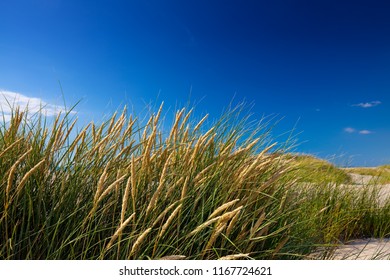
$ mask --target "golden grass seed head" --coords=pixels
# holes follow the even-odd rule
[[[238,211],[233,217],[230,221],[228,227],[226,231],[226,236],[230,236],[231,232],[233,231],[234,227],[240,216],[240,211]]]
[[[194,181],[195,183],[199,183],[200,181],[204,176],[211,168],[215,167],[216,162],[214,162],[212,163],[201,171],[195,176]]]
[[[239,207],[235,209],[220,216],[221,223],[222,222],[224,222],[229,220],[233,218],[236,213],[240,212],[243,208],[243,206],[239,206]]]
[[[217,216],[219,217],[216,217],[212,219],[208,220],[197,227],[191,232],[188,235],[188,237],[190,237],[194,235],[202,230],[213,223],[218,221],[221,217],[222,216]]]
[[[176,201],[174,202],[165,209],[164,210],[164,211],[159,214],[159,215],[155,220],[151,226],[151,228],[154,228],[165,216],[171,209],[177,205],[180,201]]]
[[[196,132],[198,130],[208,117],[209,115],[210,114],[206,114],[198,123],[195,127],[193,131],[194,132]]]
[[[190,177],[188,176],[187,175],[183,185],[181,195],[181,200],[182,200],[186,197],[189,183]]]
[[[165,256],[158,259],[160,260],[184,260],[188,257],[184,255],[169,255],[167,256]]]
[[[167,220],[162,227],[162,228],[157,238],[161,238],[167,230],[173,220],[179,212],[182,206],[182,204],[180,204],[171,214],[168,218]]]
[[[109,126],[107,130],[107,134],[110,134],[112,131],[113,126],[116,118],[117,112],[116,110],[112,115],[110,119],[110,121]]]
[[[153,116],[151,116],[148,120],[148,121],[145,127],[144,128],[143,134],[141,140],[141,142],[146,142],[147,140],[147,133],[149,129],[151,124],[152,124],[153,120]]]
[[[133,210],[135,213],[136,204],[137,190],[136,179],[135,162],[134,155],[132,155],[131,160],[131,192],[132,200]]]
[[[255,224],[251,229],[250,234],[251,237],[255,235],[259,228],[262,224],[266,217],[266,213],[263,211],[259,218]]]
[[[183,119],[183,120],[179,128],[179,131],[181,131],[185,128],[184,127],[188,121],[190,116],[191,116],[192,112],[193,112],[193,108],[191,108],[188,113],[187,113]]]
[[[17,140],[10,145],[6,148],[0,153],[0,158],[10,150],[17,145],[23,140],[25,139],[23,138],[21,138]]]
[[[172,155],[172,153],[171,153],[165,163],[161,174],[158,186],[151,199],[148,205],[146,212],[147,216],[150,213],[151,209],[155,207],[157,200],[157,199],[160,195],[166,179],[166,174],[168,167],[170,163],[170,159]]]
[[[172,193],[176,188],[178,186],[184,181],[184,177],[179,178],[174,184],[173,184],[169,186],[167,190],[165,195],[165,199],[168,199]]]
[[[244,259],[248,259],[250,254],[232,254],[234,255],[230,255],[224,256],[218,259],[219,260],[235,260]]]
[[[103,190],[103,186],[105,181],[107,178],[108,169],[110,165],[110,163],[109,161],[103,171],[103,172],[100,177],[98,183],[94,199],[94,203],[96,204]]]
[[[71,151],[73,151],[76,146],[80,140],[84,139],[88,128],[90,127],[91,123],[89,124],[79,133],[78,133],[77,137],[73,140],[68,150]],[[81,143],[83,142],[82,140]]]
[[[24,185],[27,181],[29,177],[45,163],[46,159],[43,159],[38,163],[26,173],[23,177],[21,181],[18,185],[16,189],[16,195],[19,195]]]
[[[156,125],[159,121],[161,114],[164,104],[164,102],[162,102],[159,108],[154,121],[155,121],[155,123]]]
[[[105,251],[109,250],[115,241],[122,233],[125,228],[129,223],[135,217],[135,213],[134,213],[129,217],[122,223],[120,225],[116,231],[111,238],[107,246],[106,247]]]
[[[121,182],[127,177],[127,175],[123,175],[123,176],[119,178],[109,185],[102,193],[97,200],[96,203],[98,203],[113,189]]]
[[[152,228],[148,228],[137,238],[133,245],[128,257],[129,258],[137,253],[139,248],[150,232],[151,232]]]
[[[200,225],[187,235],[190,237],[201,231],[203,229],[215,222],[222,223],[222,224],[227,222],[230,219],[238,212],[244,207],[242,206],[241,206],[230,212],[228,212],[220,216],[214,217],[216,218],[209,219],[205,222]]]
[[[168,138],[168,142],[171,142],[173,139],[176,143],[176,136],[178,131],[178,125],[185,110],[185,108],[182,109],[176,113],[175,122],[174,120],[174,125],[173,125]]]
[[[55,143],[54,146],[55,147],[59,148],[58,149],[63,146],[65,142],[68,138],[71,132],[74,128],[74,127],[76,124],[78,120],[78,118],[76,117],[70,126],[67,130],[66,133],[62,139],[57,142],[59,143]]]
[[[127,180],[127,181],[124,194],[122,200],[121,216],[120,220],[122,224],[123,223],[125,215],[127,208],[128,199],[130,194],[131,184],[131,176],[129,176]]]
[[[216,216],[218,215],[226,209],[233,205],[237,202],[241,200],[239,199],[235,199],[235,200],[225,203],[213,211],[213,212],[209,217],[209,219],[211,219]]]
[[[216,228],[213,232],[204,250],[203,255],[207,253],[211,248],[215,242],[218,237],[226,227],[226,223],[220,223],[222,224],[218,224]]]
[[[32,152],[33,148],[31,147],[28,151],[23,154],[13,165],[10,169],[7,183],[6,194],[8,196],[12,186],[15,173],[16,169],[21,162]]]

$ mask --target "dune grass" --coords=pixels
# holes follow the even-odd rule
[[[292,158],[271,141],[267,122],[252,123],[242,114],[241,108],[233,108],[212,124],[205,126],[206,116],[195,123],[192,110],[183,109],[176,112],[170,131],[162,130],[161,107],[145,124],[124,110],[99,125],[92,123],[79,129],[73,115],[60,115],[51,123],[41,114],[30,120],[26,112],[14,108],[10,123],[3,123],[0,130],[0,259],[157,259],[178,256],[190,259],[301,259],[319,247],[335,244],[356,237],[386,237],[390,235],[390,203],[380,207],[375,192],[368,189],[362,192],[347,191],[337,187],[340,181],[337,174],[335,184],[313,179],[311,186],[303,186],[301,182],[314,177],[321,168],[307,169],[302,173],[298,172]]]
[[[295,168],[294,167],[295,173],[292,175],[299,178],[299,182],[319,184],[329,183],[332,184],[351,184],[351,179],[347,172],[343,170],[338,168],[329,162],[325,160],[317,158],[311,155],[299,154],[290,154],[285,156],[291,158]]]

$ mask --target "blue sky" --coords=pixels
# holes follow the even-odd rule
[[[197,112],[218,116],[233,98],[254,103],[253,113],[259,118],[263,115],[276,115],[284,118],[275,129],[275,137],[295,127],[299,145],[295,150],[327,158],[336,155],[339,163],[349,162],[354,165],[374,165],[390,163],[390,16],[390,2],[386,1],[281,0],[265,1],[204,1],[154,0],[136,1],[15,0],[0,2],[0,90],[10,96],[18,96],[24,103],[31,97],[51,105],[63,105],[59,80],[62,85],[67,105],[83,100],[77,109],[80,118],[97,120],[105,114],[129,102],[138,112],[149,102],[160,103],[163,99],[168,108],[186,104],[189,99],[197,104]],[[54,106],[47,115],[56,113]]]

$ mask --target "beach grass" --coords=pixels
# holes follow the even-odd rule
[[[31,117],[28,112],[15,108],[10,121],[1,123],[0,134],[0,259],[159,259],[174,256],[190,259],[301,259],[320,248],[333,246],[349,239],[368,237],[384,238],[390,236],[390,202],[380,205],[377,192],[371,188],[357,191],[340,187],[349,180],[345,172],[328,163],[312,157],[293,157],[285,149],[288,144],[278,145],[272,141],[268,121],[251,122],[243,113],[242,107],[231,108],[215,122],[207,122],[207,115],[198,119],[193,115],[194,110],[184,108],[176,112],[169,130],[163,120],[162,106],[145,121],[139,116],[132,115],[125,109],[99,124],[91,123],[80,128],[75,114],[60,114],[52,121],[40,114]]]
[[[292,172],[292,175],[299,178],[299,182],[318,184],[330,183],[333,184],[349,184],[352,182],[350,177],[346,171],[341,169],[337,167],[333,164],[325,160],[316,157],[311,155],[303,154],[290,154],[285,156],[291,158],[294,165],[295,165],[294,172]]]

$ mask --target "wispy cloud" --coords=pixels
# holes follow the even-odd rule
[[[369,108],[377,106],[381,104],[383,102],[379,101],[370,101],[372,102],[368,102],[355,104],[351,105],[354,107]]]
[[[374,131],[366,130],[362,130],[358,132],[360,133],[358,134],[369,135],[367,134],[372,134],[373,132]]]
[[[26,96],[20,93],[4,90],[0,90],[0,108],[2,115],[0,115],[0,119],[4,116],[5,121],[9,121],[10,119],[13,108],[20,107],[21,110],[27,110],[30,115],[39,113],[49,117],[58,115],[59,113],[66,112],[65,107],[53,104],[48,103],[44,101],[40,98]]]
[[[356,129],[349,127],[345,128],[344,131],[348,133],[352,133],[356,132]]]
[[[362,135],[366,135],[374,133],[373,131],[367,130],[358,130],[354,128],[350,127],[346,127],[345,129],[344,127],[344,132],[352,134],[353,133],[357,133]]]

